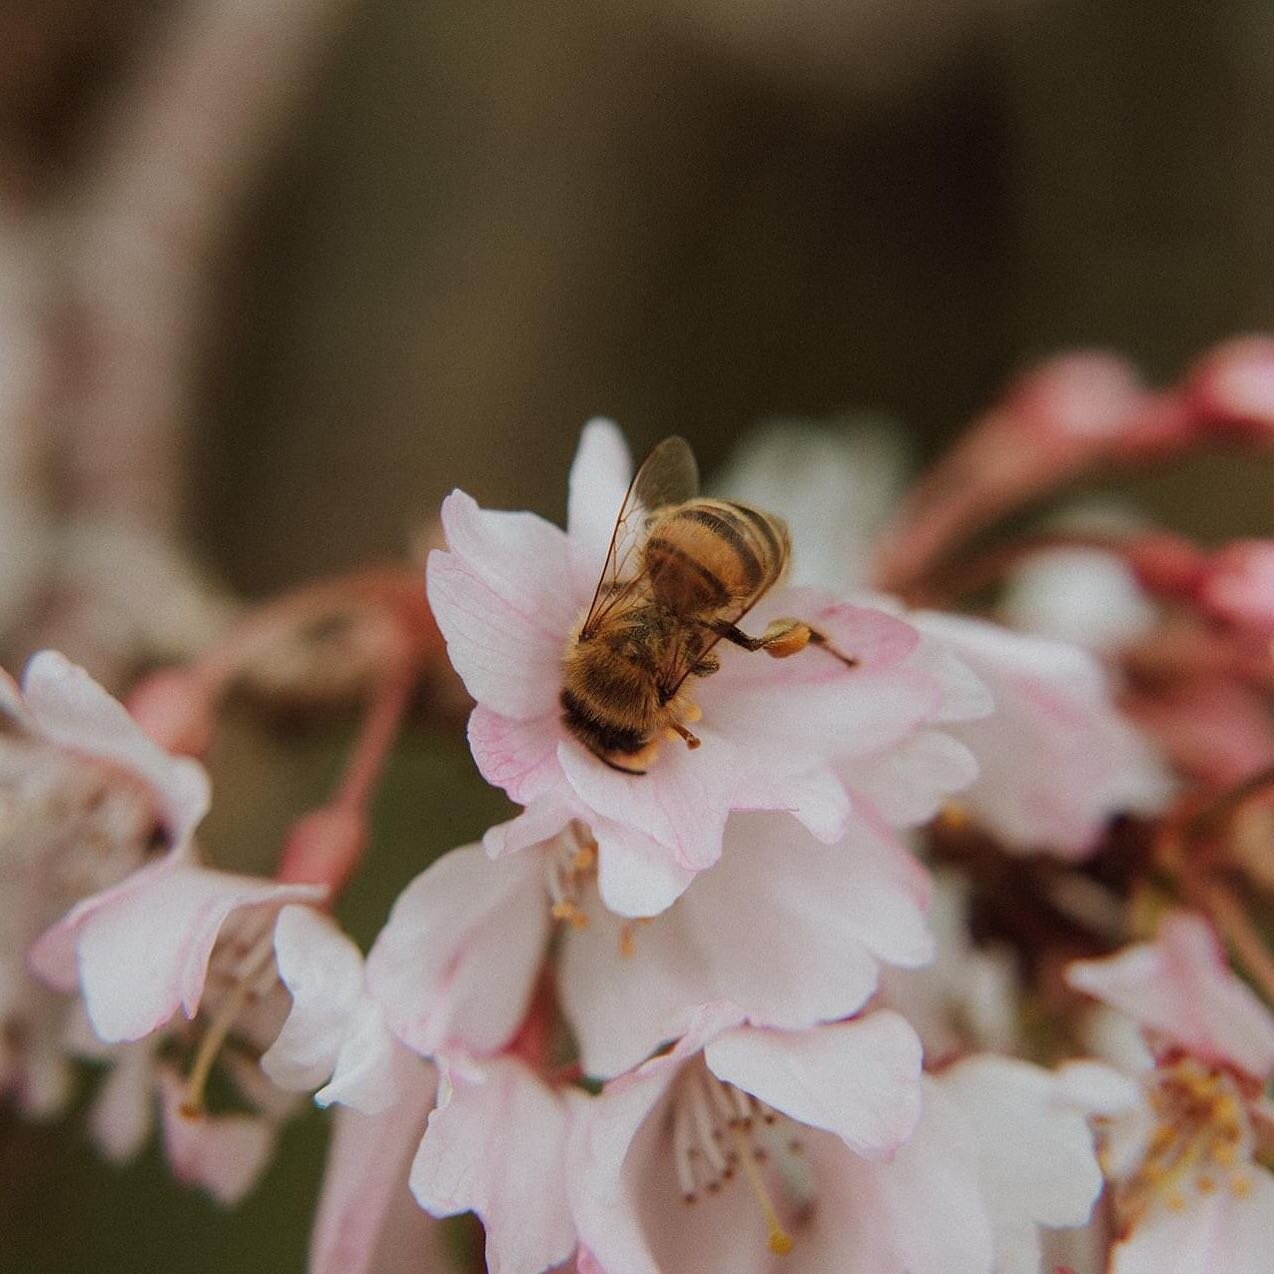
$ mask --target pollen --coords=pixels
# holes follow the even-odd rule
[[[798,1218],[808,1210],[808,1190],[799,1189],[804,1175],[787,1171],[791,1160],[800,1154],[799,1140],[779,1128],[780,1119],[771,1108],[735,1087],[719,1080],[702,1065],[692,1065],[680,1076],[673,1097],[672,1126],[672,1155],[682,1197],[690,1205],[703,1194],[715,1195],[736,1178],[744,1180],[759,1209],[766,1229],[768,1251],[782,1255],[791,1251],[795,1241],[783,1221],[771,1187],[778,1185],[783,1201],[795,1205],[792,1210]]]
[[[1116,1205],[1123,1230],[1130,1231],[1157,1205],[1177,1214],[1188,1209],[1191,1196],[1214,1194],[1218,1187],[1217,1169],[1226,1170],[1251,1157],[1252,1137],[1236,1080],[1224,1070],[1209,1067],[1190,1057],[1161,1067],[1155,1072],[1148,1098],[1158,1122],[1146,1142],[1142,1161],[1116,1192]],[[1229,1190],[1239,1198],[1251,1184],[1242,1172],[1232,1172],[1228,1179]]]
[[[576,821],[569,825],[549,863],[546,883],[551,902],[550,913],[554,920],[567,924],[577,930],[587,927],[588,917],[581,903],[581,892],[596,876],[598,852],[596,841],[584,825]]]

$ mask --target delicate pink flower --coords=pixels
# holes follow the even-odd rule
[[[1126,811],[1152,811],[1161,807],[1171,790],[1166,772],[1142,737],[1115,709],[1105,673],[1093,658],[1077,647],[1014,633],[977,620],[931,613],[914,618],[926,634],[946,641],[990,688],[997,708],[989,717],[950,728],[978,759],[980,776],[961,798],[972,814],[1010,849],[1048,851],[1067,858],[1079,858],[1093,848],[1113,814]]]
[[[572,738],[561,722],[562,659],[573,627],[592,599],[629,472],[622,442],[612,425],[596,421],[585,432],[571,478],[568,533],[531,515],[483,511],[461,492],[447,498],[442,514],[449,550],[430,555],[429,596],[453,662],[478,702],[470,722],[470,742],[482,774],[528,808],[487,841],[492,853],[525,848],[578,817],[588,824],[598,842],[609,905],[632,914],[649,913],[672,901],[696,872],[718,860],[726,815],[740,809],[788,810],[825,841],[840,837],[849,816],[849,798],[833,767],[838,761],[877,752],[904,740],[931,714],[940,693],[930,678],[906,661],[917,639],[906,623],[877,611],[835,603],[822,596],[775,589],[748,617],[762,628],[770,618],[795,613],[814,622],[861,664],[851,670],[817,651],[782,662],[725,650],[720,671],[695,689],[704,720],[695,726],[703,745],[696,751],[667,745],[648,773],[637,777],[612,770]],[[621,898],[620,881],[635,892]]]
[[[794,1029],[858,1012],[875,991],[882,962],[916,967],[933,951],[923,915],[929,897],[926,876],[888,831],[865,816],[855,819],[842,841],[829,847],[777,814],[734,815],[726,831],[726,852],[716,866],[697,877],[678,902],[658,916],[633,920],[608,911],[596,886],[597,859],[590,840],[578,825],[533,851],[491,863],[476,846],[453,851],[421,874],[400,897],[368,960],[368,982],[391,1028],[408,1045],[426,1057],[458,1045],[477,1055],[499,1051],[519,1029],[546,954],[553,915],[563,922],[556,974],[561,1005],[575,1033],[585,1074],[611,1076],[637,1063],[686,1028],[697,1004],[729,998],[755,1023]]]
[[[922,1098],[919,1042],[901,1018],[885,1010],[800,1033],[748,1028],[729,1005],[706,1007],[675,1048],[609,1084],[600,1097],[580,1109],[572,1128],[568,1162],[571,1200],[579,1235],[601,1268],[635,1274],[684,1269],[735,1274],[784,1268],[773,1254],[791,1251],[799,1269],[889,1274],[903,1269],[949,1273],[989,1268],[990,1232],[978,1214],[969,1153],[934,1123],[926,1131],[943,1143],[941,1156],[915,1153]]]
[[[410,1170],[410,1189],[421,1207],[438,1218],[473,1210],[486,1228],[486,1261],[489,1274],[538,1274],[569,1259],[576,1250],[576,1231],[567,1196],[565,1153],[573,1106],[588,1101],[583,1093],[567,1086],[549,1084],[521,1059],[511,1055],[477,1061],[454,1055],[439,1058],[439,1095]]]
[[[1077,1063],[1065,1068],[1074,1100],[1092,1112],[1103,1139],[1103,1165],[1113,1185],[1118,1238],[1111,1266],[1115,1274],[1158,1274],[1162,1270],[1252,1272],[1268,1269],[1270,1244],[1274,1237],[1274,1175],[1256,1161],[1257,1131],[1270,1117],[1261,1091],[1274,1074],[1274,1018],[1252,991],[1227,969],[1218,942],[1204,919],[1178,912],[1164,919],[1158,939],[1104,960],[1078,962],[1067,971],[1070,983],[1133,1017],[1153,1047],[1149,1067],[1126,1078],[1094,1063]]]
[[[1213,557],[1208,563],[1201,589],[1200,600],[1211,615],[1229,624],[1262,637],[1274,637],[1274,540],[1245,540],[1232,543]]]
[[[78,900],[129,875],[161,846],[184,846],[208,805],[208,779],[198,763],[166,754],[139,729],[121,705],[77,667],[48,650],[30,660],[21,689],[0,671],[0,708],[7,720],[0,736],[0,1039],[0,1089],[12,1089],[31,1113],[49,1113],[60,1107],[70,1087],[62,1040],[64,1005],[29,977],[23,964],[27,949],[41,931]]]

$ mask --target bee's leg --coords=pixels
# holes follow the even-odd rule
[[[760,637],[752,638],[733,625],[721,625],[715,629],[721,637],[750,651],[763,650],[775,658],[785,658],[800,652],[808,645],[817,645],[849,667],[857,666],[859,660],[840,651],[818,630],[801,620],[786,618],[772,621]]]
[[[721,663],[716,655],[708,654],[700,658],[690,669],[690,674],[699,677],[705,677],[718,671]]]
[[[692,750],[698,748],[701,744],[701,740],[686,727],[679,722],[673,721],[668,728],[673,734],[679,736],[685,740],[688,748]]]

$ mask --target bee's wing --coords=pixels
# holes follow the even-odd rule
[[[639,583],[640,544],[653,517],[660,509],[692,499],[698,492],[698,469],[692,450],[682,437],[672,436],[657,444],[639,466],[619,512],[608,553],[590,609],[581,629],[581,637],[590,637],[608,614],[625,602]]]

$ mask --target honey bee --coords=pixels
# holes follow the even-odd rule
[[[656,446],[638,469],[622,505],[592,604],[572,635],[564,657],[563,722],[575,737],[608,766],[632,774],[645,774],[663,738],[680,736],[691,749],[701,742],[687,727],[702,715],[682,686],[688,677],[707,677],[721,667],[713,648],[722,638],[744,649],[784,659],[813,643],[852,667],[857,661],[833,647],[823,634],[801,619],[775,619],[758,638],[739,630],[737,623],[785,573],[790,557],[789,531],[781,518],[741,503],[698,496],[698,468],[687,442],[674,435]]]

